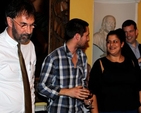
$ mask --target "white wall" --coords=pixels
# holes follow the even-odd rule
[[[113,15],[116,19],[116,28],[122,27],[121,26],[124,20],[125,21],[127,19],[132,19],[136,21],[136,4],[134,3],[120,3],[116,4],[112,3],[101,3],[95,2],[94,7],[94,34],[97,31],[99,31],[103,17],[107,15]]]
[[[93,0],[95,1],[94,4],[94,33],[99,31],[99,29],[101,28],[102,18],[103,20],[104,16],[109,15],[113,15],[116,19],[116,29],[119,28],[121,28],[122,24],[125,20],[130,19],[134,20],[136,23],[137,17],[137,3],[141,0]],[[101,51],[96,49],[95,50],[93,46],[93,62],[95,62],[95,60],[99,58],[98,55],[101,54]]]

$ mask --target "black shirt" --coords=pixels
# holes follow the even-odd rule
[[[96,95],[98,104],[98,107],[99,111],[103,111],[107,112],[114,111],[123,111],[134,110],[138,108],[139,106],[139,90],[141,90],[141,76],[140,72],[137,68],[136,69],[131,59],[126,58],[122,63],[114,62],[112,62],[105,57],[101,58],[100,58],[102,62],[104,69],[103,73],[102,73],[100,65],[99,59],[95,62],[91,70],[90,75],[89,84],[89,88],[92,92],[92,93]]]

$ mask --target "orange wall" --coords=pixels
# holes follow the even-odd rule
[[[138,19],[137,23],[139,32],[138,40],[141,44],[141,0],[138,5]]]
[[[92,59],[93,61],[92,56],[92,52],[93,42],[92,44],[93,40],[92,42],[93,38],[93,24],[94,26],[93,22],[94,18],[93,20],[94,16],[93,18],[94,12],[94,0],[70,0],[70,19],[75,18],[80,18],[88,22],[89,24],[90,34],[90,38],[89,47],[86,51],[86,54],[88,58],[88,62],[92,67]]]

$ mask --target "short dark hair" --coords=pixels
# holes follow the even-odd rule
[[[83,33],[86,32],[86,27],[90,25],[85,21],[81,19],[75,18],[73,19],[72,19],[66,24],[65,33],[65,37],[64,37],[66,42],[74,37],[75,34],[78,33],[82,36],[83,36]]]
[[[124,21],[122,25],[122,29],[125,27],[132,25],[133,25],[135,30],[137,29],[137,25],[136,25],[135,21],[129,19],[129,20]]]
[[[125,31],[124,33],[123,29],[119,28],[118,29],[110,31],[107,35],[106,39],[106,43],[107,41],[109,36],[112,35],[116,35],[117,37],[120,41],[122,44],[124,41],[124,46],[126,43],[125,42],[126,38]],[[122,53],[123,50],[121,50],[121,54],[123,54],[123,51]],[[108,50],[107,53],[108,54],[109,54]]]
[[[118,39],[119,39],[121,43],[124,42],[125,42],[126,38],[125,32],[120,28],[118,28],[118,29],[110,31],[107,35],[106,40],[107,41],[109,36],[112,35],[116,35]]]
[[[35,9],[33,5],[30,1],[31,0],[13,0],[8,4],[8,8],[7,6],[5,10],[5,15],[6,17],[15,18],[17,16],[18,16],[22,14],[26,14],[28,16],[32,16],[30,15],[35,16]]]

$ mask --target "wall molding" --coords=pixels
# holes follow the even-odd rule
[[[139,3],[141,1],[139,0],[94,0],[94,2],[101,3]]]

